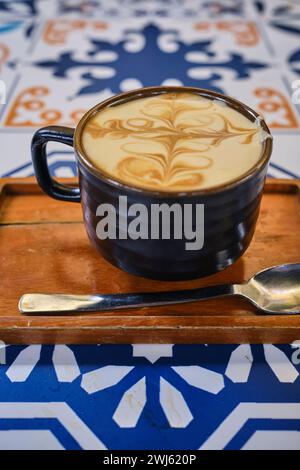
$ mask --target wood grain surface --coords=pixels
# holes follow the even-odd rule
[[[258,271],[273,265],[300,261],[300,180],[271,180],[267,182],[262,202],[261,211],[254,238],[247,252],[234,265],[215,275],[193,281],[177,282],[152,281],[127,274],[109,264],[90,245],[82,221],[81,208],[79,204],[56,201],[43,194],[32,178],[16,179],[0,179],[0,260],[2,273],[0,287],[0,339],[10,343],[131,343],[233,343],[290,342],[300,338],[300,316],[264,316],[243,299],[220,299],[182,305],[134,309],[115,312],[54,316],[24,316],[18,312],[18,300],[22,294],[31,292],[68,293],[80,294],[149,291],[155,291],[197,287],[220,283],[236,283],[245,281]]]

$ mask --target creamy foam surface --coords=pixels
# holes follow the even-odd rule
[[[211,101],[193,93],[179,92],[138,99],[103,109],[94,115],[83,128],[82,143],[85,154],[92,165],[113,178],[135,187],[165,191],[192,191],[216,186],[227,183],[244,174],[256,164],[261,154],[263,132],[258,122],[252,122],[240,113],[216,100]]]

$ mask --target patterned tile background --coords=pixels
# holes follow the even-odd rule
[[[180,84],[204,87],[227,93],[249,104],[265,116],[274,136],[274,151],[269,172],[272,177],[300,177],[299,133],[300,121],[300,1],[221,0],[109,0],[0,0],[0,79],[6,84],[6,104],[0,105],[0,135],[1,143],[0,176],[27,176],[33,174],[29,151],[32,133],[37,128],[51,123],[74,126],[85,110],[110,95],[143,85]],[[6,365],[0,365],[0,448],[73,449],[103,448],[116,449],[181,449],[300,448],[300,347],[285,346],[215,345],[126,345],[62,346],[10,346],[0,349],[0,362],[6,355]],[[49,158],[52,174],[71,177],[76,171],[72,152],[53,144]],[[0,88],[0,101],[5,99],[4,90]]]

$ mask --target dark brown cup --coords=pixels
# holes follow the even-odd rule
[[[95,106],[83,116],[75,130],[67,127],[51,126],[40,129],[34,135],[32,141],[32,159],[37,180],[41,188],[51,197],[66,201],[81,202],[85,226],[91,242],[102,255],[113,264],[130,273],[150,278],[164,280],[181,280],[207,276],[222,270],[234,263],[244,252],[249,245],[253,235],[259,211],[261,198],[268,165],[272,150],[272,139],[266,139],[262,145],[262,152],[258,163],[245,174],[229,183],[212,188],[197,191],[182,193],[146,190],[127,185],[95,168],[84,153],[81,140],[82,130],[89,119],[96,113],[107,106],[124,103],[131,100],[169,92],[191,92],[202,96],[207,99],[218,99],[253,121],[258,117],[257,113],[247,106],[232,98],[208,90],[188,87],[152,87],[135,90],[115,96]],[[196,251],[187,251],[185,247],[187,239],[153,240],[112,239],[100,240],[96,234],[96,226],[100,219],[96,215],[97,207],[103,203],[111,203],[117,210],[120,195],[127,195],[128,205],[135,203],[143,203],[149,210],[151,204],[204,204],[205,210],[204,234],[205,238],[203,249]],[[79,187],[70,187],[57,182],[51,178],[47,164],[46,144],[50,141],[61,142],[73,147],[77,161],[79,176]],[[271,133],[263,119],[260,124],[265,132]]]

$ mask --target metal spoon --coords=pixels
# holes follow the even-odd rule
[[[192,302],[212,298],[237,295],[247,299],[263,312],[271,314],[300,314],[300,263],[280,265],[263,270],[252,277],[248,282],[241,284],[226,284],[193,289],[163,292],[130,293],[114,294],[77,295],[57,294],[24,294],[19,301],[19,311],[26,314],[47,313],[57,314],[61,312],[84,312],[112,310],[116,309],[163,305]]]

